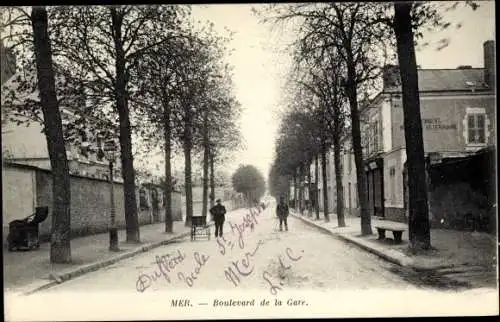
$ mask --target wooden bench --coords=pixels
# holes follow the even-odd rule
[[[375,227],[377,230],[379,235],[378,239],[381,240],[385,239],[385,233],[387,230],[393,232],[394,240],[398,244],[402,242],[402,233],[408,229],[406,224],[399,223],[395,222],[391,222],[385,221],[386,222],[381,222],[376,224]]]

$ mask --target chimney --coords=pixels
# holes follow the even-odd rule
[[[393,65],[385,65],[383,69],[383,85],[384,89],[388,89],[395,88],[399,87],[401,83],[400,81],[399,66]]]
[[[484,58],[484,80],[487,85],[491,88],[495,88],[495,42],[492,40],[488,40],[483,44]]]

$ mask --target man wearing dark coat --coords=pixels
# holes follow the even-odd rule
[[[210,213],[215,223],[215,237],[222,237],[223,235],[223,225],[225,220],[226,208],[221,204],[221,200],[217,198],[216,203],[217,204],[210,209]]]
[[[285,226],[285,230],[288,231],[287,218],[289,214],[289,209],[288,205],[283,197],[281,197],[276,209],[276,213],[279,219],[280,225],[279,223],[280,231],[284,230],[283,229],[283,222]]]

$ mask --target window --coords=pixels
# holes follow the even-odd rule
[[[362,129],[361,138],[362,151],[364,155],[368,154],[369,136],[369,130],[370,128],[366,125],[364,125]]]
[[[342,185],[342,201],[341,205],[345,210],[346,206],[346,190],[344,185]],[[334,199],[336,199],[335,197]]]
[[[489,132],[488,131],[489,125],[489,121],[486,112],[484,108],[467,108],[465,117],[463,121],[464,129],[463,133],[466,145],[473,147],[481,146],[485,146],[488,141]]]
[[[357,208],[359,206],[358,197],[357,184],[355,184],[353,189],[354,193],[354,205],[353,203],[354,208]]]
[[[351,191],[352,189],[350,181],[348,184],[348,208],[351,209],[352,207],[352,193]]]
[[[396,186],[395,177],[396,170],[395,172],[395,167],[391,167],[389,170],[389,190],[390,200],[393,205],[394,205],[396,201],[395,184]]]
[[[349,174],[351,174],[352,170],[352,154],[350,150],[348,153],[348,166]]]
[[[379,144],[378,129],[378,124],[376,121],[373,125],[373,151],[371,152],[377,152],[379,148]]]
[[[377,121],[374,121],[376,122],[370,124],[365,130],[365,146],[367,147],[366,152],[367,156],[378,151],[379,149],[380,138],[379,137],[379,125]]]
[[[367,154],[370,155],[373,151],[373,143],[374,145],[373,136],[373,128],[374,127],[370,126],[368,128],[368,143]]]
[[[485,114],[478,114],[468,114],[468,142],[474,144],[485,144]]]
[[[149,206],[146,194],[146,192],[142,187],[139,191],[139,208],[140,210],[144,210],[149,209]]]
[[[328,161],[329,161],[329,154],[327,154],[326,157],[326,175],[327,181],[331,176],[330,165]]]

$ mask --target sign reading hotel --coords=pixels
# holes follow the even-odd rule
[[[454,124],[443,124],[441,123],[441,119],[437,118],[429,118],[425,119],[422,119],[422,123],[423,127],[424,128],[428,130],[456,130],[458,125]],[[404,125],[400,125],[400,129],[404,131]]]

